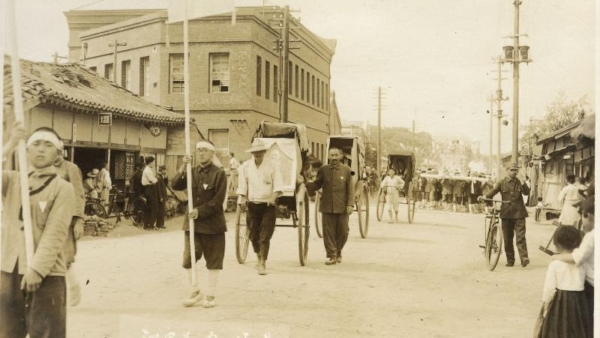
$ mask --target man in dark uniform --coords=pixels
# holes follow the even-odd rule
[[[443,176],[445,177],[441,180],[442,188],[443,201],[444,205],[443,208],[445,211],[449,210],[451,205],[453,202],[453,188],[455,184],[455,181],[450,178],[446,175]]]
[[[339,162],[342,156],[342,150],[332,147],[329,151],[329,164],[321,167],[318,171],[316,177],[310,178],[307,184],[307,188],[310,192],[322,188],[322,196],[319,209],[322,214],[323,232],[324,243],[328,259],[325,264],[332,265],[342,262],[342,250],[347,240],[348,236],[349,228],[348,224],[349,216],[353,211],[354,199],[354,186],[352,183],[351,168]]]
[[[165,224],[165,207],[167,196],[167,189],[168,179],[165,165],[160,165],[158,168],[157,177],[158,207],[156,226],[160,229],[166,229]]]
[[[208,271],[208,283],[207,294],[202,305],[206,308],[215,307],[215,295],[217,286],[219,271],[223,269],[223,265],[225,250],[225,232],[227,231],[223,207],[227,188],[227,178],[224,170],[213,163],[215,150],[214,145],[209,141],[203,140],[196,144],[199,165],[192,169],[192,199],[194,208],[188,212],[188,219],[194,219],[194,239],[196,260],[200,260],[204,254]],[[183,227],[185,232],[183,266],[187,273],[190,284],[192,280],[192,266],[190,242],[189,220],[185,219]],[[183,164],[174,176],[172,185],[174,190],[183,190],[187,188],[186,165],[191,161],[191,157],[187,155],[183,157]],[[194,286],[189,298],[183,301],[184,306],[192,306],[204,298],[199,286]]]
[[[493,189],[483,196],[488,200],[499,192],[501,193],[502,201],[511,203],[502,203],[500,212],[507,262],[506,267],[514,267],[515,259],[513,240],[516,232],[516,242],[521,262],[522,267],[526,267],[530,262],[528,255],[526,239],[526,225],[525,218],[529,216],[525,207],[522,195],[529,195],[530,189],[528,185],[517,178],[519,167],[515,162],[508,169],[508,175],[497,183]]]

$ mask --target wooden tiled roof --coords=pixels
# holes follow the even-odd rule
[[[149,102],[127,90],[114,84],[81,66],[77,64],[54,64],[21,60],[21,74],[22,96],[24,103],[24,109],[29,109],[41,103],[47,103],[57,105],[76,112],[94,114],[110,112],[114,118],[118,119],[150,124],[172,126],[183,126],[185,123],[183,114],[176,113]],[[10,65],[10,60],[5,56],[4,71],[4,111],[12,111],[13,100]]]

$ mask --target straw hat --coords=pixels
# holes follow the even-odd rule
[[[259,139],[254,139],[253,141],[250,149],[246,150],[246,152],[254,153],[255,152],[265,151],[268,149],[263,141]]]
[[[98,173],[99,175],[99,170],[97,169],[93,169],[92,171],[87,174],[87,176],[93,178],[97,177]]]

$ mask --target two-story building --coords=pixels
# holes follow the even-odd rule
[[[237,21],[232,25],[231,13],[189,20],[189,83],[185,83],[183,71],[183,23],[169,23],[167,10],[115,10],[101,9],[93,5],[66,12],[71,35],[69,44],[71,61],[79,61],[91,70],[151,102],[181,113],[184,109],[184,87],[190,86],[190,111],[201,135],[214,142],[221,160],[227,169],[229,152],[235,153],[237,159],[246,160],[250,155],[245,152],[260,121],[279,121],[282,86],[286,83],[281,78],[282,67],[288,67],[289,81],[289,122],[305,124],[316,156],[323,159],[327,135],[336,132],[337,112],[331,105],[331,63],[335,50],[336,41],[321,38],[310,31],[296,19],[292,19],[291,39],[298,40],[298,49],[291,49],[288,64],[283,65],[274,41],[279,37],[279,30],[272,27],[273,7],[249,7],[237,8]],[[184,145],[169,144],[169,153],[183,156]]]

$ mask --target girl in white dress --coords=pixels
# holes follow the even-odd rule
[[[387,171],[387,175],[384,179],[381,184],[381,188],[386,194],[386,207],[388,211],[389,217],[389,223],[398,222],[398,215],[399,193],[401,189],[403,189],[405,183],[399,176],[395,176],[395,171],[392,167]],[[392,210],[394,213],[393,215]]]

